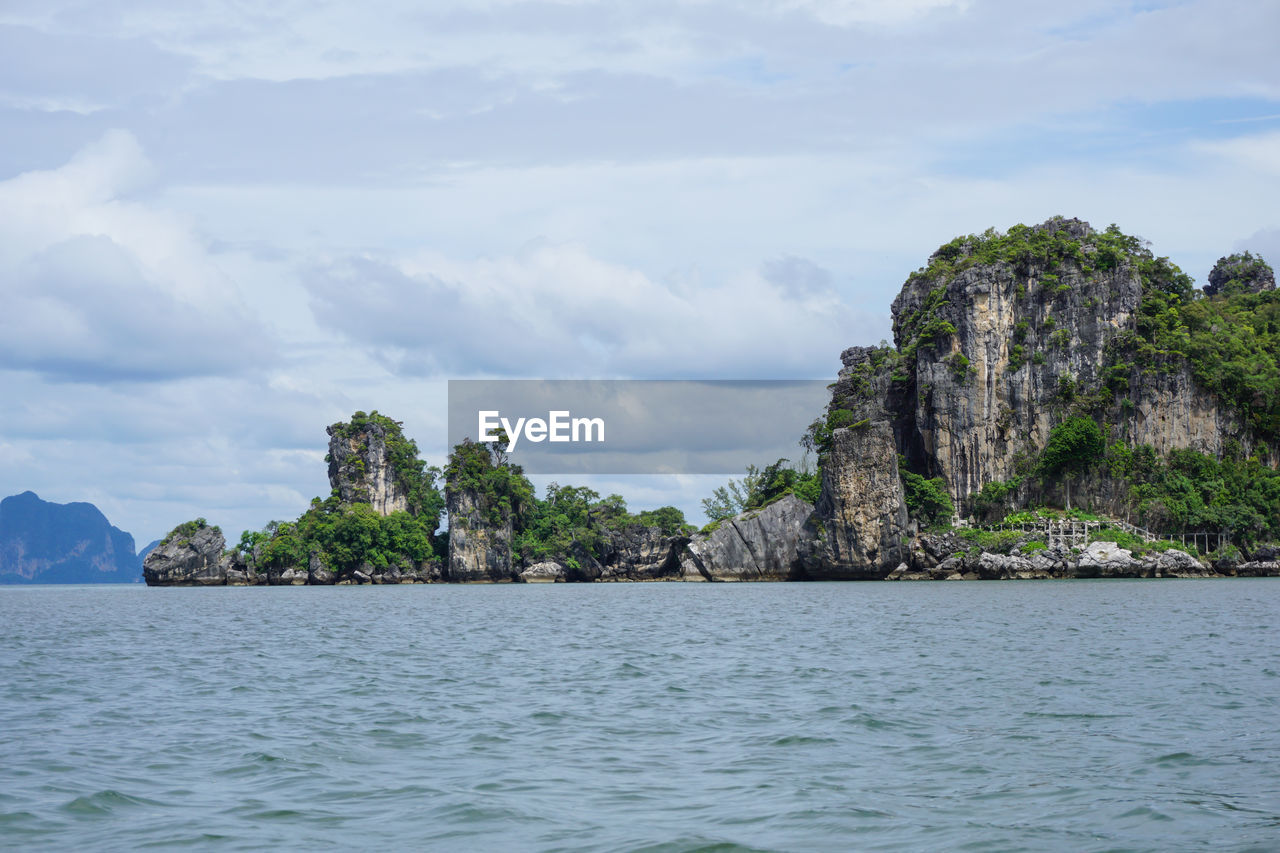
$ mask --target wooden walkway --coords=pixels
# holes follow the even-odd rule
[[[1122,520],[1086,521],[1063,519],[1045,519],[1034,523],[982,525],[975,525],[980,529],[995,531],[1014,531],[1027,533],[1044,539],[1049,547],[1085,547],[1094,531],[1104,528],[1119,529],[1148,543],[1159,541],[1177,542],[1205,553],[1231,543],[1231,534],[1220,531],[1184,531],[1178,534],[1158,534],[1147,529]]]

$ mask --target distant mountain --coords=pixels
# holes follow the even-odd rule
[[[0,584],[136,582],[140,580],[140,561],[134,550],[134,537],[111,525],[105,516],[92,504],[81,502],[58,504],[42,500],[33,492],[28,491],[0,500]]]
[[[141,566],[147,555],[159,545],[163,541],[158,539],[152,541],[137,552],[137,559],[140,571],[141,570]]]

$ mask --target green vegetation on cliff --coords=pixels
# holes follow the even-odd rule
[[[1187,366],[1195,380],[1238,414],[1259,438],[1273,445],[1280,445],[1280,291],[1234,292],[1224,295],[1187,300],[1158,288],[1144,291],[1137,330],[1123,339],[1120,348],[1140,369],[1170,371]]]
[[[1157,533],[1204,532],[1231,532],[1243,544],[1280,538],[1280,473],[1256,456],[1246,457],[1236,445],[1220,459],[1189,449],[1174,450],[1162,458],[1149,444],[1131,447],[1117,440],[1103,451],[1100,428],[1087,418],[1072,418],[1056,427],[1044,452],[1028,462],[1028,473],[1006,481],[987,483],[974,499],[974,515],[979,521],[1016,523],[1031,520],[1009,512],[1019,506],[1018,495],[1029,478],[1075,480],[1097,483],[1104,478],[1121,482],[1126,515]],[[1073,518],[1091,517],[1075,512]]]
[[[895,317],[896,350],[859,365],[865,376],[850,375],[842,385],[856,393],[833,401],[825,421],[811,427],[812,442],[825,448],[831,430],[854,422],[858,388],[875,389],[877,374],[891,378],[890,397],[913,387],[920,358],[941,359],[960,385],[968,381],[971,367],[965,353],[953,352],[954,280],[977,266],[994,270],[978,276],[1005,282],[1012,271],[1017,314],[1008,348],[1007,382],[1026,382],[1014,376],[1027,364],[1066,366],[1063,354],[1080,343],[1075,331],[1059,322],[1064,313],[1080,314],[1135,279],[1140,288],[1130,326],[1109,340],[1092,383],[1063,371],[1038,402],[1051,408],[1054,425],[1045,448],[1012,448],[1021,458],[1010,480],[986,483],[971,501],[976,517],[990,521],[1052,492],[1070,502],[1072,484],[1077,484],[1086,503],[1105,493],[1112,506],[1122,503],[1135,520],[1159,531],[1229,530],[1247,542],[1280,535],[1280,474],[1269,464],[1280,445],[1280,292],[1275,291],[1274,272],[1264,260],[1247,252],[1219,259],[1203,291],[1169,259],[1155,256],[1143,241],[1112,226],[1097,232],[1081,222],[1057,217],[1042,225],[958,237],[941,247],[907,280],[903,312]],[[1147,393],[1156,387],[1178,389],[1180,375],[1186,375],[1224,411],[1235,413],[1244,430],[1216,458],[1189,450],[1175,451],[1162,458],[1147,446],[1134,447],[1127,437]],[[903,479],[912,516],[925,520],[929,515],[920,500],[922,477],[903,466]],[[1087,292],[1068,298],[1075,288],[1109,288]]]
[[[1170,372],[1186,367],[1201,386],[1237,412],[1264,442],[1280,445],[1280,292],[1274,291],[1274,272],[1263,259],[1247,253],[1225,257],[1218,262],[1203,293],[1194,289],[1194,281],[1167,258],[1155,256],[1140,238],[1125,234],[1114,224],[1103,231],[1092,231],[1082,236],[1067,228],[1013,226],[1004,234],[991,229],[981,234],[958,237],[936,250],[928,265],[912,274],[907,283],[920,279],[944,284],[961,271],[980,265],[1008,264],[1021,276],[1037,276],[1041,285],[1039,298],[1052,300],[1071,288],[1061,283],[1057,272],[1073,270],[1088,278],[1126,268],[1132,269],[1141,280],[1142,294],[1134,329],[1118,337],[1109,351],[1104,371],[1107,394],[1087,396],[1103,389],[1076,389],[1084,404],[1107,405],[1114,394],[1128,393],[1134,371],[1156,370]],[[918,345],[948,336],[955,328],[935,315],[946,300],[946,287],[935,284],[919,309],[899,319],[895,326],[899,357],[910,358]],[[1009,363],[1014,370],[1031,356],[1021,344],[1027,327],[1019,323]],[[1058,330],[1057,346],[1070,340],[1069,330]]]
[[[1138,238],[1123,234],[1114,223],[1104,231],[1091,231],[1082,235],[1066,225],[1072,221],[1056,216],[1043,226],[1014,225],[1003,233],[991,228],[981,234],[960,236],[938,248],[930,258],[928,265],[917,270],[908,277],[908,284],[920,279],[946,281],[972,267],[1007,263],[1021,276],[1039,272],[1041,284],[1050,286],[1050,292],[1065,292],[1071,288],[1060,282],[1056,272],[1072,265],[1086,276],[1117,269],[1136,256],[1157,263],[1169,264],[1167,259],[1155,259]],[[938,295],[932,291],[921,314],[945,301],[945,289]]]
[[[1174,450],[1162,459],[1148,444],[1133,448],[1117,443],[1108,448],[1105,464],[1112,476],[1126,480],[1130,484],[1129,497],[1136,517],[1153,530],[1162,532],[1197,531],[1232,531],[1244,543],[1280,538],[1280,472],[1268,466],[1255,456],[1246,458],[1236,447],[1219,459],[1191,450]]]
[[[711,497],[701,501],[704,512],[713,524],[747,511],[765,507],[791,494],[809,503],[817,502],[821,487],[821,469],[811,471],[792,466],[788,459],[782,458],[762,469],[748,464],[746,475],[739,480],[731,480],[724,486],[717,487]],[[816,421],[809,434],[800,443],[808,449],[814,446],[813,430],[819,428]],[[830,440],[829,428],[823,435],[826,442]]]
[[[602,499],[598,492],[586,487],[564,486],[552,482],[547,487],[544,499],[534,499],[515,535],[513,549],[524,562],[531,563],[553,559],[576,561],[581,554],[588,554],[598,560],[602,559],[615,534],[637,528],[657,528],[663,536],[688,535],[694,528],[686,523],[683,512],[677,508],[669,506],[633,514],[628,511],[624,498],[616,493]]]
[[[256,553],[256,565],[262,569],[282,568],[292,566],[306,567],[313,552],[329,570],[341,572],[358,569],[366,563],[376,569],[392,565],[415,565],[436,556],[442,557],[443,542],[434,537],[438,519],[399,511],[382,517],[366,503],[343,504],[335,496],[325,500],[313,499],[311,507],[296,522],[272,522],[261,532],[244,532],[236,549],[247,557]]]
[[[471,504],[481,515],[479,522],[499,526],[511,521],[513,554],[527,564],[556,559],[576,568],[580,557],[603,558],[615,534],[636,528],[657,528],[664,537],[686,534],[691,530],[679,508],[669,506],[632,515],[620,495],[601,496],[590,488],[549,483],[543,499],[539,499],[521,467],[510,463],[505,454],[506,441],[482,444],[466,440],[455,447],[444,470],[446,488],[452,505]],[[470,524],[469,519],[454,517],[452,524]]]
[[[1040,454],[1036,470],[1043,476],[1062,478],[1065,486],[1066,508],[1070,510],[1070,488],[1073,478],[1084,472],[1101,457],[1105,444],[1103,434],[1097,423],[1089,417],[1077,416],[1063,421],[1052,428],[1046,445]]]
[[[367,452],[371,424],[382,429],[389,463],[395,481],[406,494],[410,513],[438,521],[444,510],[444,499],[436,482],[441,472],[438,468],[428,466],[419,456],[419,449],[415,441],[406,437],[402,429],[403,424],[374,410],[367,414],[362,411],[355,412],[350,421],[333,424],[330,428],[331,435],[356,445],[348,458],[338,462],[346,462],[355,467],[358,472],[365,473],[362,455]],[[326,462],[334,461],[327,457]]]
[[[210,526],[205,518],[201,517],[196,519],[181,523],[172,530],[160,541],[159,545],[166,545],[175,540],[184,545],[195,533]],[[215,533],[221,533],[221,529],[216,526],[211,526]]]
[[[506,442],[479,443],[467,439],[453,448],[444,470],[446,494],[450,497],[467,495],[489,523],[497,525],[510,518],[519,520],[534,503],[534,489],[520,466],[509,463],[505,456]]]
[[[898,458],[899,462],[899,473],[903,484],[905,501],[910,516],[922,522],[926,527],[950,523],[955,510],[944,480],[940,477],[928,479],[909,470],[906,458],[900,454]]]

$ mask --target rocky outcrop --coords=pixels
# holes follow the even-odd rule
[[[342,423],[329,426],[328,475],[331,487],[345,503],[368,503],[379,515],[410,510],[409,497],[394,468],[388,448],[388,428],[377,420],[370,420],[359,425]]]
[[[363,564],[358,573],[353,573],[353,579],[360,583],[385,584],[411,584],[439,582],[442,578],[441,566],[436,560],[429,560],[414,565],[404,564],[393,564],[382,567],[376,567],[369,564]],[[364,575],[368,580],[361,579],[357,575]]]
[[[692,580],[735,581],[788,580],[798,576],[798,545],[808,519],[813,511],[813,506],[791,494],[763,508],[752,510],[721,522],[711,533],[695,535],[688,543],[679,564],[679,576]]]
[[[567,581],[565,567],[554,561],[544,561],[532,565],[522,571],[519,576],[520,580],[526,583],[561,583]]]
[[[231,564],[230,557],[224,558],[225,538],[217,527],[205,526],[184,534],[180,528],[149,553],[144,561],[143,570],[145,582],[150,586],[201,586],[226,585]]]
[[[681,572],[681,556],[690,537],[665,535],[659,527],[633,525],[620,530],[608,531],[599,568],[598,579],[606,581],[646,581],[679,579]]]
[[[908,557],[908,518],[893,431],[887,420],[867,421],[835,430],[823,469],[821,495],[798,542],[798,565],[795,578],[812,580],[882,579]]]
[[[1259,293],[1275,289],[1275,278],[1273,269],[1261,258],[1246,252],[1242,254],[1235,254],[1219,259],[1209,274],[1207,283],[1203,289],[1206,296],[1225,295],[1240,293]]]
[[[1240,564],[1227,572],[1230,576],[1245,577],[1280,577],[1280,562],[1274,561],[1249,561]]]
[[[1251,571],[1242,565],[1229,571],[1217,569],[1189,553],[1174,548],[1150,551],[1139,556],[1113,542],[1096,541],[1083,548],[1073,549],[1062,547],[1045,548],[1042,542],[1032,545],[1028,539],[1012,547],[1009,553],[996,553],[970,546],[954,533],[919,535],[913,543],[911,562],[902,564],[887,576],[887,580],[980,580],[1130,578],[1199,578],[1249,575]],[[1269,574],[1267,568],[1259,568],[1257,575]]]
[[[1029,477],[1055,426],[1082,414],[1105,426],[1104,442],[1150,446],[1159,457],[1183,448],[1219,457],[1230,447],[1276,462],[1277,450],[1257,440],[1238,412],[1196,382],[1185,363],[1171,357],[1154,369],[1134,354],[1140,350],[1139,315],[1145,287],[1185,296],[1186,278],[1117,230],[1098,233],[1082,220],[1056,218],[1034,227],[955,240],[937,250],[926,266],[909,277],[892,306],[895,346],[847,349],[828,412],[823,489],[801,549],[802,577],[820,578],[1046,576],[1127,576],[1188,575],[1205,569],[1166,555],[1134,560],[1104,549],[1042,565],[1047,557],[941,565],[954,557],[906,552],[899,544],[912,533],[901,507],[905,496],[896,482],[898,454],[911,474],[940,480],[961,517],[974,512],[977,494],[988,484],[1001,484],[1007,511],[1035,503],[1070,504],[1067,488],[1095,510],[1122,515],[1131,507],[1129,486],[1100,466],[1068,477]],[[1250,255],[1221,260],[1210,280],[1222,292],[1257,292],[1275,287],[1270,267]]]
[[[449,555],[444,577],[450,582],[463,583],[488,582],[511,582],[517,578],[512,553],[513,524],[510,511],[498,506],[489,506],[478,493],[469,489],[449,489],[447,496],[447,508],[449,520]]]
[[[1113,542],[1100,541],[1089,544],[1074,562],[1074,573],[1076,577],[1088,578],[1101,577],[1143,577],[1143,566],[1141,561],[1135,559],[1131,551],[1121,548]]]
[[[1007,261],[974,265],[957,273],[935,263],[941,256],[936,253],[930,260],[937,272],[912,275],[892,305],[895,340],[901,350],[915,349],[897,369],[905,378],[890,403],[899,418],[899,444],[915,471],[945,478],[958,507],[987,482],[1010,480],[1016,473],[1020,455],[1043,446],[1060,411],[1063,380],[1084,388],[1098,384],[1108,344],[1132,327],[1143,289],[1137,267],[1125,264],[1103,273],[1086,274],[1079,263],[1050,265],[1033,262],[1021,267]],[[1076,220],[1052,220],[1036,228],[1080,240],[1093,232],[1087,223]],[[954,264],[961,266],[971,250],[964,244],[954,249]]]

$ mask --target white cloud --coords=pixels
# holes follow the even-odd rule
[[[133,136],[116,130],[86,148],[58,170],[26,173],[0,184],[0,293],[7,309],[0,316],[0,366],[36,370],[61,380],[151,379],[233,372],[271,358],[272,348],[266,329],[248,313],[233,283],[223,276],[196,237],[170,214],[129,198],[150,176],[149,164]]]
[[[1280,177],[1280,131],[1241,136],[1226,140],[1199,143],[1197,147],[1204,152],[1223,158],[1246,169],[1261,172],[1271,176]]]
[[[433,251],[402,258],[349,257],[314,269],[307,280],[318,322],[381,354],[398,369],[412,373],[488,374],[535,377],[671,377],[675,376],[806,377],[824,375],[856,329],[876,322],[849,310],[832,288],[810,278],[803,282],[747,271],[719,281],[696,283],[658,281],[636,270],[600,260],[580,246],[541,243],[513,255],[464,262]]]
[[[899,25],[916,20],[928,14],[946,9],[964,11],[970,4],[965,0],[777,0],[772,5],[787,10],[800,10],[829,25],[844,27],[860,25]]]

